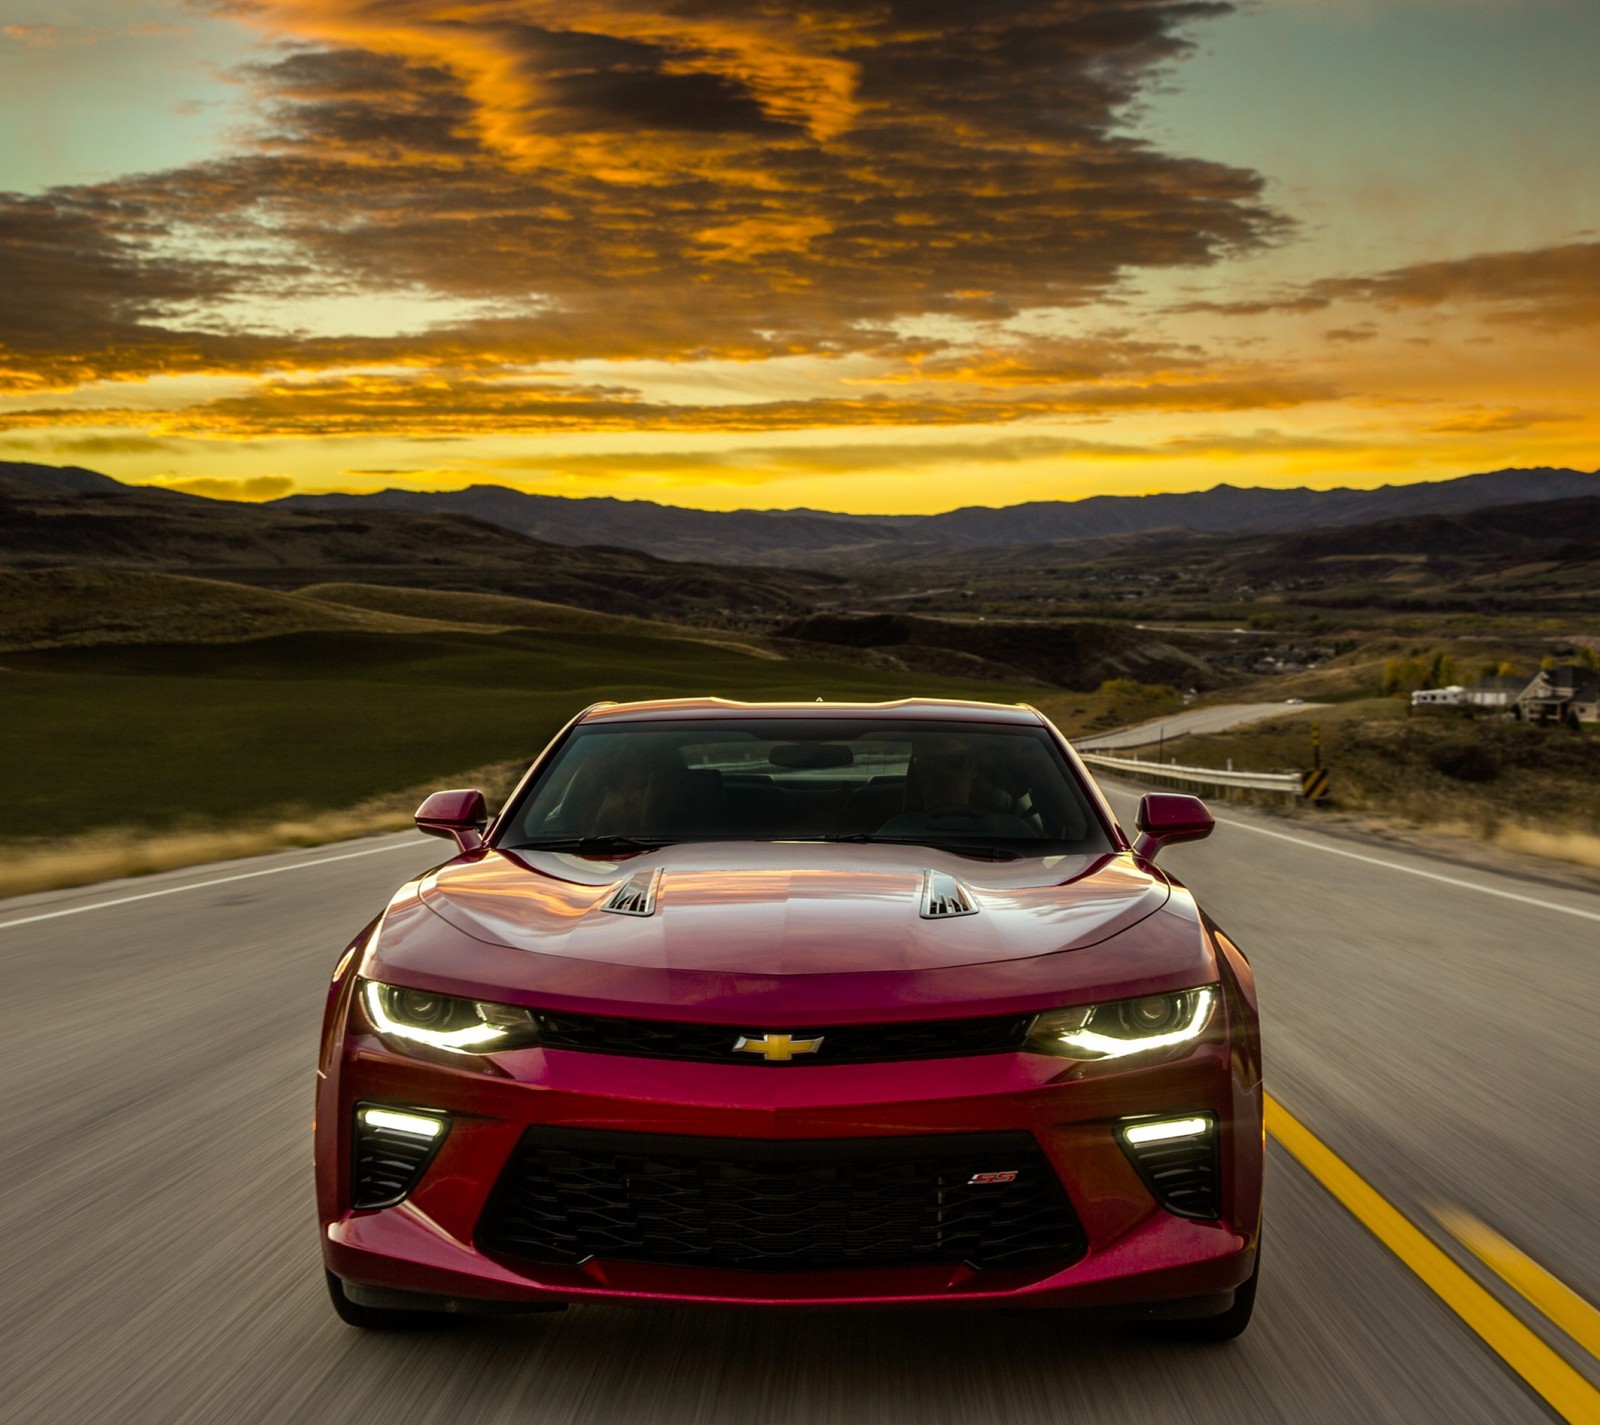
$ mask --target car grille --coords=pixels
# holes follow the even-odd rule
[[[829,1270],[964,1262],[981,1269],[1069,1263],[1083,1254],[1086,1239],[1065,1192],[1031,1135],[1019,1132],[879,1139],[759,1140],[667,1136],[538,1127],[527,1131],[499,1179],[477,1228],[478,1245],[487,1252],[530,1262],[575,1264],[594,1259],[774,1271]],[[984,1173],[1002,1180],[974,1183]]]
[[[785,1031],[794,1039],[821,1039],[820,1049],[782,1062],[787,1066],[883,1062],[1019,1051],[1024,1043],[1032,1015],[795,1029]],[[758,1033],[771,1026],[731,1026],[608,1018],[540,1012],[541,1038],[546,1047],[622,1055],[762,1066],[770,1062],[759,1054],[735,1052],[735,1044],[744,1032]]]

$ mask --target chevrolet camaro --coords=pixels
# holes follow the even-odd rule
[[[1227,1340],[1249,1323],[1258,1275],[1264,1142],[1258,1018],[1246,957],[1155,859],[1163,844],[1205,837],[1213,823],[1201,802],[1179,794],[1146,794],[1130,837],[1064,737],[1033,708],[920,699],[878,704],[748,704],[706,699],[596,705],[560,731],[493,819],[479,791],[436,792],[417,812],[419,827],[455,841],[452,858],[404,886],[343,953],[331,982],[319,1055],[315,1139],[322,1250],[334,1309],[359,1327],[409,1326],[456,1313],[554,1310],[590,1301],[661,1305],[1033,1307],[1141,1323],[1182,1339]]]

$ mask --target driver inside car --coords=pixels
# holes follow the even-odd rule
[[[999,837],[1035,838],[1039,832],[1015,813],[1015,800],[1004,788],[1005,777],[963,738],[942,737],[917,740],[907,767],[906,809],[883,824],[877,833],[884,836],[911,836],[936,830]]]

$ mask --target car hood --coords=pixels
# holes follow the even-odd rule
[[[683,843],[614,863],[558,853],[492,851],[443,865],[415,887],[422,904],[457,930],[491,945],[621,969],[774,977],[937,970],[1054,955],[1099,944],[1156,913],[1173,894],[1167,880],[1128,856],[1034,858],[1012,862],[981,862],[922,847],[799,843]],[[934,919],[923,915],[928,873],[955,879],[973,913]],[[648,914],[620,914],[606,906],[621,886],[653,881],[653,906]]]

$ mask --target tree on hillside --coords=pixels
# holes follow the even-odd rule
[[[1439,651],[1433,655],[1426,676],[1427,680],[1423,686],[1430,688],[1443,688],[1455,685],[1459,682],[1459,669],[1455,659],[1447,652]]]
[[[1383,696],[1406,696],[1426,686],[1429,668],[1419,657],[1401,658],[1388,659],[1384,666],[1381,688]]]

